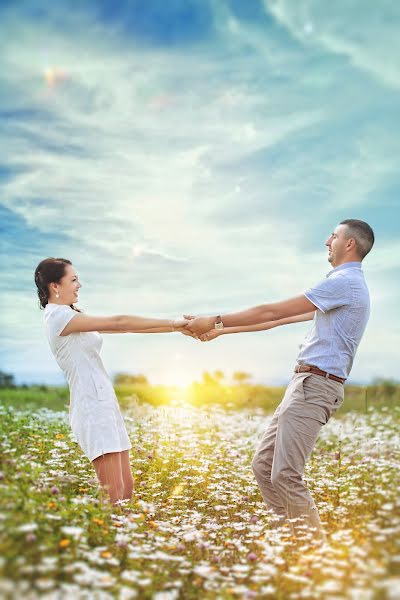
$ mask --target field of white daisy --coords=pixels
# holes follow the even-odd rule
[[[178,600],[183,599],[311,599],[394,600],[400,597],[399,408],[369,410],[364,414],[349,412],[331,419],[323,428],[304,475],[317,504],[328,535],[328,548],[316,549],[306,539],[296,545],[286,528],[272,530],[250,464],[257,442],[270,417],[261,410],[228,410],[215,406],[203,408],[181,405],[159,407],[135,403],[123,412],[132,443],[131,462],[135,483],[134,498],[115,507],[105,504],[92,467],[75,442],[69,430],[67,412],[43,409],[25,411],[0,405],[1,453],[0,493],[1,505],[0,536],[0,597],[57,600],[61,598]]]

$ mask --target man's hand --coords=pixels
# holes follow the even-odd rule
[[[198,340],[200,339],[197,335],[193,333],[186,327],[185,328],[180,330],[181,333],[186,336],[191,337]]]
[[[199,340],[200,339],[198,336],[188,329],[187,324],[184,329],[181,330],[181,333],[187,336],[192,337],[195,339]],[[184,315],[184,319],[188,321],[190,321],[194,319],[196,317],[192,315]]]
[[[224,333],[221,330],[213,329],[199,336],[199,339],[203,342],[211,341],[211,340],[215,339]]]
[[[204,334],[212,329],[213,329],[215,321],[215,317],[193,317],[187,324],[186,328],[194,334],[198,336]],[[185,314],[184,318],[188,319],[190,316]]]

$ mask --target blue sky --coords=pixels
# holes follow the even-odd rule
[[[0,9],[0,152],[1,296],[2,302],[0,368],[15,375],[18,381],[63,382],[63,377],[48,347],[33,280],[35,265],[49,255],[71,259],[83,284],[78,305],[89,314],[139,314],[160,317],[227,312],[295,296],[322,279],[329,269],[324,241],[342,218],[363,218],[375,229],[376,245],[363,264],[372,302],[371,319],[357,354],[349,382],[369,382],[375,377],[398,377],[399,322],[397,309],[400,244],[398,235],[400,178],[399,171],[400,8],[397,2],[324,2],[192,0],[103,2],[90,3],[2,2]],[[283,383],[289,380],[298,348],[310,324],[302,323],[262,333],[227,336],[205,345],[179,335],[104,335],[102,357],[108,372],[146,373],[153,382],[186,383],[201,376],[202,371],[220,369],[229,376],[236,370],[248,370],[258,382]]]

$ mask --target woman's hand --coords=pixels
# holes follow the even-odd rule
[[[173,331],[175,331],[184,332],[189,321],[189,320],[185,318],[186,319],[176,319],[172,321],[172,325]]]
[[[193,337],[198,340],[204,342],[210,341],[218,337],[223,334],[223,330],[212,329],[200,335],[193,333],[188,327],[181,332],[187,335]],[[195,319],[196,317],[192,315],[186,315],[185,313],[184,318],[190,320],[188,321]]]
[[[190,330],[187,327],[180,331],[185,335],[191,337],[198,340],[200,339],[197,334],[194,333]],[[182,316],[189,321],[195,319],[195,316],[191,315],[186,315],[186,314]]]

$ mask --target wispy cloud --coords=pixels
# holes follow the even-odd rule
[[[28,299],[32,293],[32,275],[37,262],[48,254],[72,259],[83,281],[82,305],[89,311],[176,315],[183,311],[231,310],[300,293],[328,270],[323,242],[338,220],[351,216],[367,219],[384,185],[398,192],[396,117],[396,80],[389,45],[392,27],[386,39],[373,24],[362,21],[371,36],[377,34],[382,41],[378,57],[386,56],[384,74],[378,74],[372,49],[359,38],[360,26],[352,13],[350,26],[344,27],[347,9],[339,6],[337,16],[325,17],[314,3],[303,4],[304,9],[279,1],[259,5],[245,16],[234,2],[192,3],[187,33],[179,36],[179,3],[164,11],[157,26],[150,28],[148,13],[132,24],[132,12],[150,10],[133,3],[121,3],[115,15],[81,5],[72,12],[64,3],[49,4],[38,19],[33,16],[32,5],[21,3],[3,10],[0,63],[2,97],[0,119],[2,205],[45,240],[26,261],[26,250],[9,257],[10,273],[19,260],[21,270],[4,285],[6,342],[15,346],[8,363],[16,370],[21,362],[22,344],[37,345],[40,328],[35,304],[20,306],[20,281]],[[265,352],[270,356],[265,377],[285,377],[287,347],[297,348],[297,331],[273,333],[273,349],[267,334],[220,341],[215,348],[193,348],[190,340],[183,340],[188,360],[199,370],[221,364],[241,369],[245,347],[254,372],[263,373]],[[391,253],[396,249],[382,226],[378,232],[379,246],[368,259],[371,276],[380,277],[380,263],[397,263]],[[140,355],[148,357],[145,367],[150,370],[155,347],[183,343],[140,337]],[[121,354],[116,349],[127,340],[108,339],[105,354],[110,371],[121,367]],[[389,220],[394,207],[386,207]]]
[[[372,1],[366,2],[359,0],[350,4],[344,0],[327,5],[317,0],[307,0],[303,2],[295,3],[288,0],[264,0],[265,9],[271,14],[297,39],[306,45],[318,46],[327,51],[348,58],[355,67],[367,72],[379,82],[396,89],[400,89],[400,75],[398,67],[398,57],[400,53],[400,41],[398,33],[398,26],[400,18],[400,9],[398,3],[388,0],[377,3]]]

